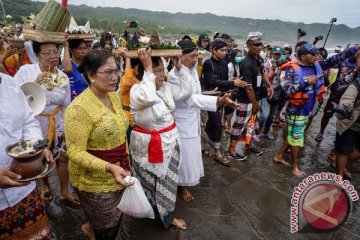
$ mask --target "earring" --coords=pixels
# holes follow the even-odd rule
[[[96,82],[94,80],[90,80],[91,84],[92,83]]]

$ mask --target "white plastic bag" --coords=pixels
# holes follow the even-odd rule
[[[153,219],[155,218],[153,209],[148,200],[146,196],[139,180],[134,177],[127,176],[124,180],[129,183],[130,181],[135,183],[131,186],[125,189],[120,202],[117,207],[125,214],[129,215],[136,218],[149,218]]]

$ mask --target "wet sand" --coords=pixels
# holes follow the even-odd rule
[[[290,234],[290,200],[293,192],[293,188],[299,184],[303,178],[299,178],[292,175],[289,167],[272,162],[273,157],[282,142],[282,132],[280,128],[274,128],[275,141],[263,140],[258,146],[264,149],[263,155],[259,156],[247,152],[248,157],[247,161],[232,161],[231,167],[223,167],[210,158],[204,155],[205,176],[199,185],[189,188],[196,200],[190,202],[184,202],[179,196],[177,202],[175,216],[182,218],[186,221],[188,226],[188,230],[178,230],[173,227],[164,230],[159,220],[137,219],[127,216],[122,216],[119,239],[134,240],[203,240],[274,239],[360,239],[360,205],[358,201],[353,204],[353,211],[345,224],[333,231],[322,232],[307,226],[299,232],[294,234]],[[299,163],[301,168],[308,175],[318,172],[334,172],[327,157],[335,138],[335,122],[333,118],[324,134],[324,140],[319,144],[314,140],[319,130],[319,123],[323,113],[319,113],[315,119],[306,137],[304,150],[300,155]],[[63,240],[82,239],[83,235],[80,230],[81,225],[84,221],[83,211],[79,208],[59,201],[57,196],[53,201],[46,205],[47,212],[54,227],[56,238]],[[351,170],[353,177],[352,183],[359,192],[360,190],[360,163],[353,163]],[[56,173],[52,172],[50,179],[52,186],[58,195],[59,189]],[[227,149],[228,135],[224,135],[223,149]],[[290,155],[285,155],[286,160],[290,160]]]

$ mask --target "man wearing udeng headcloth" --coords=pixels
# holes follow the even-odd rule
[[[189,40],[183,40],[178,43],[182,50],[181,61],[186,74],[191,81],[192,89],[192,94],[186,99],[175,101],[175,109],[174,116],[181,140],[182,146],[181,150],[182,162],[179,169],[179,178],[178,182],[180,193],[185,201],[190,201],[194,199],[187,187],[197,185],[204,173],[201,150],[201,141],[200,137],[201,132],[200,123],[200,110],[216,112],[218,105],[231,104],[235,104],[227,96],[219,97],[202,95],[200,83],[196,68],[198,54],[198,50],[195,44]],[[168,82],[175,88],[180,85],[180,81],[179,77],[175,72],[175,68],[169,72]]]

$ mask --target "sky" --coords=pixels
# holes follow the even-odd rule
[[[191,13],[202,13],[209,12],[217,15],[259,19],[276,19],[284,21],[311,23],[329,23],[331,18],[336,17],[337,21],[336,24],[344,24],[352,28],[360,26],[360,0],[153,0],[151,1],[145,0],[68,0],[68,4],[72,4],[76,5],[83,4],[90,6],[133,8],[155,11],[164,11],[174,13],[178,12]],[[47,0],[41,0],[39,1],[47,2]],[[55,1],[62,2],[60,0]]]

